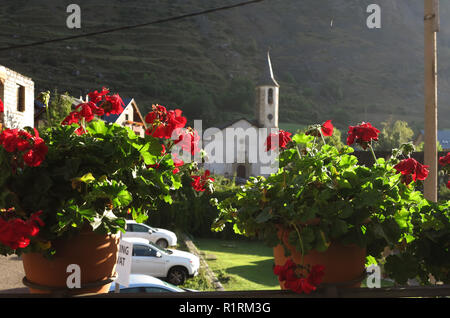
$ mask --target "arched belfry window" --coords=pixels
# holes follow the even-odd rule
[[[273,90],[271,87],[268,91],[268,104],[271,105],[273,104]]]

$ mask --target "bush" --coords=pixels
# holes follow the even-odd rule
[[[161,203],[158,210],[150,213],[148,222],[151,226],[171,229],[180,232],[188,233],[193,236],[207,238],[218,238],[229,239],[236,236],[232,230],[226,231],[222,233],[215,233],[211,231],[211,226],[218,215],[218,211],[216,207],[210,204],[212,195],[206,191],[201,193],[197,192],[190,187],[191,179],[185,175],[181,183],[189,187],[178,191],[173,195],[174,200],[172,204],[165,203]],[[220,176],[212,176],[216,179],[215,186],[214,197],[221,201],[236,194],[238,187],[233,181]]]

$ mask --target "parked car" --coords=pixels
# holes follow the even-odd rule
[[[129,284],[128,287],[119,285],[120,293],[142,293],[165,292],[182,292],[191,291],[193,290],[184,289],[176,286],[152,276],[141,274],[130,274]],[[109,292],[111,293],[115,293],[115,281],[111,285]]]
[[[186,279],[197,275],[200,264],[199,258],[195,255],[187,252],[170,249],[164,249],[142,238],[129,238],[126,237],[122,239],[133,244],[132,260],[131,265],[131,273],[136,274],[144,274],[167,280],[170,283],[176,285],[183,285]]]
[[[177,238],[176,234],[170,231],[165,229],[155,228],[141,223],[137,223],[132,220],[126,220],[126,232],[121,236],[126,237],[143,238],[147,240],[156,244],[162,248],[166,248],[170,246],[176,246],[177,242]]]

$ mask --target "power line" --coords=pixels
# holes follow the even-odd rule
[[[20,45],[5,47],[0,48],[0,52],[22,48],[30,47],[52,43],[75,39],[109,33],[126,30],[147,26],[157,24],[174,21],[197,16],[211,13],[221,11],[227,10],[252,4],[264,1],[266,0],[252,0],[250,1],[242,2],[237,4],[216,8],[201,11],[168,18],[161,19],[145,23],[114,28],[105,30],[82,34],[60,38],[53,39],[41,41]]]

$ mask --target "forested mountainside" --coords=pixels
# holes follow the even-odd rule
[[[264,69],[266,53],[269,48],[275,75],[280,85],[280,122],[301,125],[333,119],[336,126],[345,129],[347,125],[367,121],[377,124],[390,118],[406,120],[416,131],[423,129],[423,0],[266,0],[260,3],[192,18],[113,33],[21,49],[0,52],[0,64],[32,77],[36,85],[36,94],[42,90],[65,92],[77,97],[91,90],[106,86],[125,97],[134,97],[144,113],[155,103],[182,108],[190,119],[203,119],[206,127],[242,117],[253,118],[254,90],[259,73]],[[104,29],[135,24],[241,2],[242,0],[80,0],[76,3],[81,7],[81,29],[68,29],[66,7],[74,1],[49,0],[0,0],[0,47],[91,32]],[[445,18],[450,12],[450,1],[441,1],[441,30],[438,34],[439,54],[439,129],[450,128],[450,20]],[[368,5],[374,2],[381,6],[381,29],[369,29],[366,24]]]

